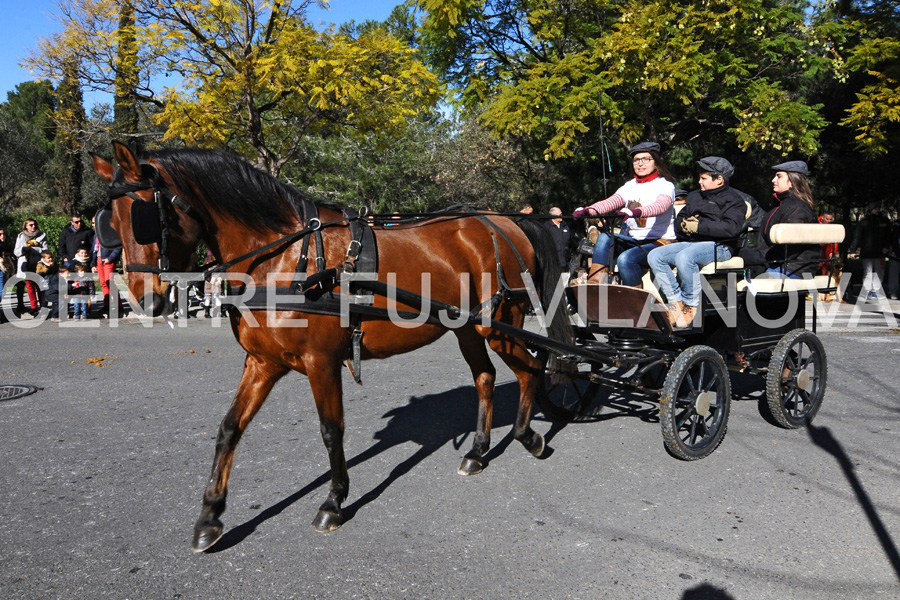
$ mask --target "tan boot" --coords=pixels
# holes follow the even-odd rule
[[[683,327],[689,327],[693,325],[694,320],[697,315],[697,307],[690,306],[688,305],[684,305],[683,310],[683,320],[684,324]]]
[[[678,301],[669,305],[670,307],[667,313],[668,320],[673,329],[676,328],[685,328],[684,313],[685,306],[682,301]]]
[[[604,266],[605,265],[591,264],[590,271],[587,283],[606,284],[609,277],[609,272],[608,267]]]

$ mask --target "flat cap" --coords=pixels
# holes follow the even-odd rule
[[[678,188],[676,188],[674,192],[675,198],[677,198],[687,196],[688,192],[688,191]]]
[[[798,173],[807,178],[809,174],[807,164],[803,161],[796,160],[794,161],[790,161],[775,165],[771,168],[777,171],[792,172]]]
[[[633,156],[638,153],[645,152],[653,152],[660,153],[660,144],[653,142],[641,142],[632,147],[629,151],[630,156]]]
[[[727,160],[725,158],[713,156],[709,156],[697,161],[697,164],[701,170],[708,173],[713,176],[721,176],[729,180],[734,173],[734,169],[731,163]]]

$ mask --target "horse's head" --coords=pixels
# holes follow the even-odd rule
[[[129,274],[128,289],[147,314],[159,316],[168,310],[167,294],[170,282],[160,280],[160,273],[190,271],[191,258],[200,238],[201,226],[197,218],[186,218],[193,211],[185,201],[183,191],[176,189],[171,179],[152,160],[142,161],[125,145],[114,142],[114,151],[118,166],[114,167],[99,156],[93,155],[93,165],[96,172],[110,183],[108,194],[109,203],[97,214],[97,230],[101,245],[114,245],[116,234],[122,246],[125,269]]]

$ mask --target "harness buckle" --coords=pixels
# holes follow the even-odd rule
[[[307,228],[313,231],[317,231],[321,229],[322,225],[321,220],[316,217],[312,217],[307,222]]]

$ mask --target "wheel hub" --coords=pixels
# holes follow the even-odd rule
[[[694,408],[697,414],[704,417],[708,416],[711,403],[711,397],[710,393],[705,391],[699,393],[694,403]]]
[[[798,387],[804,391],[808,391],[811,386],[812,382],[811,375],[808,369],[804,369],[799,371],[796,377],[796,382]]]

